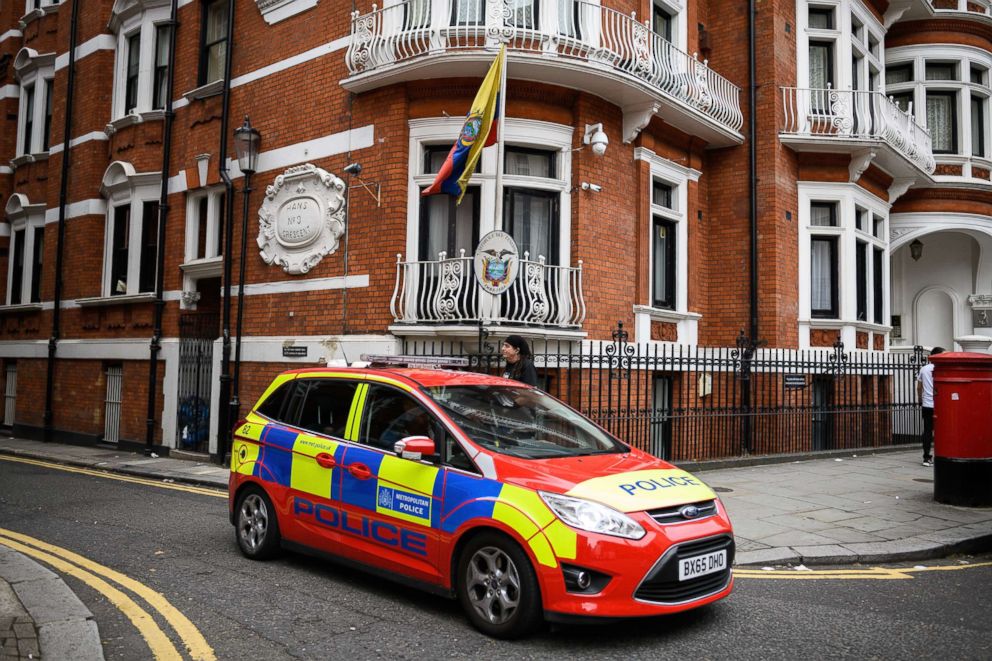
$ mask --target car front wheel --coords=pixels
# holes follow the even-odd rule
[[[486,532],[470,541],[460,556],[457,572],[457,592],[460,603],[474,626],[485,634],[502,639],[512,639],[524,636],[535,630],[542,623],[540,592],[535,573],[525,552],[514,542],[501,534]]]
[[[261,560],[272,558],[278,553],[280,546],[280,536],[278,522],[271,501],[264,491],[256,486],[247,487],[240,495],[236,505],[236,537],[241,552],[250,559]]]

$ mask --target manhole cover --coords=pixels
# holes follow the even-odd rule
[[[721,493],[732,493],[734,489],[724,487],[720,487],[718,486],[716,487],[711,487],[711,488],[714,492]]]
[[[914,478],[914,482],[915,481],[923,483],[933,483],[933,479],[919,478]]]

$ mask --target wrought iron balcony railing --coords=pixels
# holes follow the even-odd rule
[[[634,78],[659,96],[673,99],[736,132],[742,124],[738,87],[708,68],[708,62],[680,50],[651,30],[650,23],[586,0],[556,0],[544,8],[541,2],[520,0],[404,0],[388,7],[376,8],[366,14],[352,13],[352,39],[345,57],[350,76],[358,76],[428,56],[454,52],[491,50],[505,40],[511,57],[537,56],[546,62],[553,58],[584,61]]]
[[[917,124],[913,116],[899,108],[893,101],[880,92],[825,89],[805,89],[782,87],[785,116],[783,134],[842,140],[874,140],[884,142],[929,175],[933,173],[936,165],[932,150],[931,136],[927,129]]]
[[[443,251],[435,261],[402,262],[402,255],[397,255],[397,276],[390,309],[396,322],[403,324],[442,324],[495,323],[569,329],[580,328],[586,313],[582,290],[582,261],[575,267],[548,265],[542,256],[536,261],[530,260],[527,252],[520,261],[518,276],[508,290],[498,296],[487,293],[478,283],[474,271],[473,258],[462,251],[459,257],[449,258]]]

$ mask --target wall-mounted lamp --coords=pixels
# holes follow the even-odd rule
[[[360,184],[350,186],[350,188],[362,187],[376,200],[377,207],[381,207],[381,188],[378,182],[370,184],[361,179],[360,174],[362,171],[362,165],[356,162],[348,165],[343,168],[343,172],[357,179]]]
[[[581,182],[581,189],[584,190],[591,191],[597,193],[601,191],[602,187],[599,185],[587,182]]]
[[[603,130],[603,123],[586,125],[583,139],[583,143],[587,145],[591,145],[593,153],[598,156],[604,155],[609,144],[609,139],[607,135]]]
[[[916,239],[909,245],[911,257],[914,261],[918,261],[922,256],[924,244],[918,239]]]

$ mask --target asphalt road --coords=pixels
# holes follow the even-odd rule
[[[14,531],[72,551],[129,576],[162,595],[196,625],[219,659],[390,658],[394,659],[455,658],[738,659],[917,658],[992,659],[992,568],[966,565],[992,561],[992,557],[964,557],[918,564],[959,568],[911,573],[901,580],[851,579],[801,580],[740,576],[731,598],[707,608],[676,616],[593,627],[557,628],[514,643],[491,640],[471,629],[456,603],[295,554],[267,563],[249,562],[239,554],[223,499],[0,460],[0,529]],[[69,576],[65,580],[96,615],[107,660],[151,658],[149,647],[133,624],[103,594]],[[155,617],[181,650],[175,633]]]

